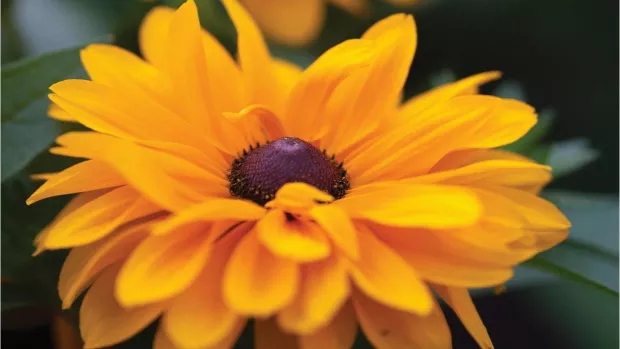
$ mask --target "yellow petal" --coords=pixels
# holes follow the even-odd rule
[[[52,118],[61,121],[70,122],[74,122],[75,120],[72,116],[61,108],[56,104],[55,103],[51,103],[48,109],[48,115]]]
[[[281,327],[287,331],[305,335],[309,335],[320,327],[328,326],[349,296],[349,282],[346,263],[341,257],[333,255],[324,261],[307,264],[302,267],[302,280],[299,291],[292,303],[280,311],[277,320]]]
[[[256,229],[258,238],[262,244],[274,254],[278,256],[300,262],[308,262],[320,260],[328,257],[331,251],[331,246],[322,229],[315,223],[297,219],[289,221],[284,212],[280,210],[274,209],[258,222]]]
[[[353,192],[334,203],[343,210],[351,217],[358,219],[366,219],[382,224],[394,226],[419,226],[437,228],[448,228],[473,225],[481,215],[479,202],[474,193],[464,188],[432,185],[413,185],[393,183],[386,185],[379,184],[361,188],[359,195]]]
[[[236,69],[222,49],[208,33],[203,36],[198,17],[196,5],[193,0],[189,0],[180,6],[172,17],[166,41],[168,58],[166,70],[171,79],[178,106],[187,120],[194,126],[206,133],[210,141],[220,149],[229,153],[233,154],[243,147],[239,133],[231,124],[227,124],[220,114],[230,108],[236,110],[241,107],[240,101],[233,102],[228,95],[239,93],[240,86],[230,87],[226,81],[228,77],[223,69]],[[212,50],[217,53],[207,61],[205,54],[206,49]],[[228,62],[217,62],[218,59],[228,59]],[[228,88],[225,92],[222,87]],[[230,78],[235,78],[234,73]]]
[[[368,143],[351,154],[345,161],[348,170],[358,185],[371,182],[377,179],[398,179],[411,177],[427,172],[445,155],[455,150],[477,148],[493,148],[514,142],[525,134],[536,122],[536,115],[533,108],[523,103],[490,96],[473,95],[456,97],[442,103],[411,119],[407,124],[403,124],[382,135],[380,139]]]
[[[203,268],[209,256],[212,245],[208,238],[208,226],[201,224],[196,224],[176,232],[162,236],[151,236],[144,240],[131,254],[123,266],[116,284],[116,296],[120,303],[128,307],[156,302],[168,299],[182,292],[192,284]]]
[[[314,206],[319,202],[331,202],[335,199],[330,195],[308,184],[299,182],[295,182],[285,184],[276,192],[274,200],[267,203],[264,207],[271,208],[279,208],[285,211],[292,213],[304,212],[308,209]]]
[[[371,61],[373,51],[369,40],[351,39],[333,47],[324,53],[311,65],[303,72],[288,99],[285,115],[285,127],[289,135],[310,141],[318,139],[321,135],[321,130],[325,125],[327,115],[325,111],[329,99],[340,84],[347,78],[354,74],[359,73],[361,69]]]
[[[93,81],[116,89],[128,95],[139,95],[161,105],[168,107],[174,107],[174,104],[170,97],[172,91],[169,83],[157,69],[130,52],[116,46],[101,44],[91,44],[80,52],[82,62],[88,74]]]
[[[231,19],[237,31],[237,48],[240,66],[244,77],[245,85],[248,89],[248,100],[250,104],[262,104],[272,108],[278,115],[281,111],[283,101],[278,99],[281,92],[278,92],[279,87],[276,80],[274,81],[275,74],[268,48],[258,28],[246,10],[239,4],[237,0],[223,0],[222,2],[226,8]]]
[[[530,228],[534,228],[538,230],[565,230],[571,227],[571,223],[568,220],[555,205],[544,199],[530,193],[516,189],[494,186],[488,186],[485,190],[501,196],[505,198],[504,204],[505,210],[511,210],[520,214],[527,221]]]
[[[308,43],[317,37],[321,29],[324,17],[325,6],[322,0],[291,1],[285,0],[263,0],[259,1],[244,1],[245,6],[255,19],[258,24],[268,37],[284,44],[300,46]]]
[[[264,208],[252,202],[238,199],[218,198],[212,198],[204,202],[190,207],[177,213],[156,227],[154,231],[155,234],[164,234],[188,224],[196,222],[207,222],[223,220],[253,221],[261,219],[265,215],[266,211]]]
[[[54,220],[37,235],[34,240],[35,247],[37,246],[36,250],[33,254],[34,257],[46,250],[45,241],[52,230],[68,216],[81,207],[100,197],[109,192],[106,188],[102,190],[99,190],[88,192],[78,194],[65,205],[56,216]]]
[[[59,281],[59,294],[62,300],[63,309],[68,309],[82,291],[87,287],[95,276],[102,270],[108,266],[128,256],[131,252],[147,234],[147,228],[152,222],[148,222],[129,226],[123,229],[114,235],[97,242],[81,247],[73,248],[67,257],[60,272]]]
[[[224,113],[225,117],[234,122],[246,120],[253,120],[258,124],[249,126],[256,126],[247,131],[248,144],[253,144],[258,141],[259,142],[267,140],[273,140],[286,136],[281,122],[274,113],[265,106],[257,105],[252,105],[243,109],[237,113]],[[241,126],[247,126],[240,122]]]
[[[90,160],[79,163],[49,177],[45,183],[41,186],[30,196],[26,202],[29,205],[46,198],[89,191],[109,188],[123,185],[125,182],[122,177],[108,166],[98,161]]]
[[[549,166],[537,164],[530,161],[498,160],[485,160],[487,161],[476,162],[463,167],[451,170],[436,172],[406,180],[407,183],[441,183],[459,185],[467,185],[481,187],[488,185],[495,185],[521,188],[522,187],[542,187],[551,180],[551,169]]]
[[[279,257],[273,254],[259,243],[255,230],[246,235],[236,248],[226,266],[223,284],[224,299],[228,306],[239,313],[263,317],[272,314],[290,303],[294,298],[298,288],[299,280],[299,268],[293,261]]]
[[[486,262],[481,262],[468,256],[466,252],[446,246],[445,242],[438,239],[433,233],[423,230],[419,231],[406,229],[373,226],[373,229],[379,237],[383,241],[414,269],[418,272],[421,278],[433,282],[456,286],[471,287],[490,287],[505,282],[512,277],[513,273],[509,266]]]
[[[225,305],[222,296],[222,285],[223,267],[229,258],[233,248],[238,239],[225,239],[218,243],[200,276],[188,290],[179,296],[172,302],[163,319],[165,329],[172,342],[176,343],[180,348],[189,349],[211,347],[216,345],[226,339],[238,326],[240,319],[238,315]]]
[[[432,309],[432,296],[428,289],[417,274],[403,259],[377,238],[364,226],[359,225],[360,251],[360,260],[352,262],[351,275],[355,283],[366,295],[387,306],[403,311],[424,315],[428,314]]]
[[[255,319],[254,336],[254,349],[272,349],[277,348],[298,349],[299,347],[295,336],[284,332],[277,326],[276,321],[272,318],[262,320],[260,319]]]
[[[243,330],[246,324],[246,319],[238,319],[235,324],[234,328],[226,335],[226,337],[216,344],[207,347],[203,347],[200,349],[229,349],[233,347],[237,341],[239,336]],[[172,341],[168,336],[165,329],[163,327],[165,326],[160,325],[155,335],[153,346],[153,349],[185,349],[175,345]]]
[[[143,198],[132,188],[125,186],[115,189],[85,204],[63,217],[58,218],[49,229],[43,244],[49,249],[54,249],[78,246],[87,244],[102,238],[123,224],[152,214],[162,210]]]
[[[147,98],[138,94],[127,95],[117,89],[96,82],[84,80],[64,80],[53,85],[49,88],[55,93],[48,96],[51,100],[73,116],[79,122],[96,131],[136,141],[143,140],[147,141],[154,140],[180,143],[189,145],[199,149],[211,146],[205,133],[194,127],[177,114]]]
[[[312,349],[316,348],[327,349],[334,349],[351,348],[355,341],[357,330],[357,324],[354,312],[350,304],[345,304],[331,322],[319,329],[313,332],[299,337],[298,342],[300,349]]]
[[[139,34],[139,39],[140,49],[144,57],[153,64],[161,68],[166,66],[168,58],[168,54],[166,51],[166,46],[162,44],[167,36],[171,19],[174,13],[171,8],[163,6],[157,6],[152,9],[145,17],[140,27]]]
[[[397,119],[404,121],[417,117],[420,113],[426,109],[441,103],[459,95],[473,94],[472,91],[477,91],[478,87],[491,81],[497,80],[501,77],[501,73],[497,71],[491,71],[473,75],[455,82],[443,85],[430,90],[420,95],[413,97],[401,106]]]
[[[177,211],[203,201],[213,196],[228,196],[227,183],[225,179],[217,176],[187,160],[159,151],[142,147],[131,142],[108,136],[91,132],[71,132],[63,135],[56,140],[64,148],[51,148],[53,153],[68,156],[88,158],[104,162],[118,172],[125,180],[153,202],[171,211]]]
[[[343,209],[333,204],[315,205],[310,211],[310,215],[325,231],[337,247],[346,253],[350,258],[355,259],[359,258],[359,245],[357,237],[357,232],[350,217]]]
[[[374,301],[361,293],[355,292],[353,299],[353,304],[362,329],[366,337],[377,349],[392,348],[413,348],[436,349],[452,349],[452,343],[450,330],[441,309],[437,303],[433,300],[433,308],[430,314],[426,316],[422,316],[397,310]]]
[[[493,349],[494,347],[486,329],[475,307],[467,290],[463,288],[449,287],[441,285],[433,285],[433,289],[448,303],[458,316],[465,327],[474,338],[480,347],[486,349]]]
[[[327,112],[329,122],[337,124],[326,137],[325,144],[330,151],[340,153],[375,130],[382,121],[382,116],[393,114],[401,98],[401,95],[417,45],[417,38],[415,22],[410,15],[396,14],[379,21],[363,34],[362,39],[373,43],[374,57],[369,61],[369,65],[366,73],[353,76],[346,80],[339,89],[335,91],[330,107]]]
[[[93,348],[107,347],[123,341],[131,337],[150,324],[160,315],[165,304],[159,303],[128,309],[117,303],[114,296],[114,284],[117,274],[118,268],[112,266],[99,276],[84,298],[80,310],[80,328],[82,339],[84,340],[86,349]]]

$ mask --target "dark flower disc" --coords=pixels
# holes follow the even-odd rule
[[[233,196],[250,200],[262,205],[274,198],[275,194],[284,184],[294,182],[301,182],[309,184],[331,195],[337,199],[343,197],[349,186],[348,176],[342,164],[337,162],[334,156],[329,157],[325,151],[321,151],[309,143],[297,138],[289,137],[284,137],[244,152],[240,157],[234,160],[228,177],[230,182],[230,191]]]

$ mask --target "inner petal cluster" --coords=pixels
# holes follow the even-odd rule
[[[245,150],[242,155],[233,161],[228,177],[230,184],[230,192],[233,196],[253,201],[259,204],[263,205],[274,198],[277,191],[286,183],[301,182],[311,185],[331,195],[336,199],[343,197],[350,185],[347,173],[342,164],[337,162],[334,156],[328,156],[326,151],[321,151],[308,142],[292,137],[283,137],[265,144]]]

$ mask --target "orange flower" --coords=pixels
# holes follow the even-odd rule
[[[326,3],[330,3],[354,15],[359,16],[367,15],[371,6],[367,0],[246,0],[240,0],[260,27],[270,39],[289,45],[305,45],[314,40],[320,34],[326,11]],[[419,0],[385,0],[393,5],[403,7],[411,6]]]
[[[254,321],[256,348],[347,348],[352,345],[358,325],[376,348],[451,348],[450,330],[430,290],[434,290],[452,307],[482,348],[493,347],[468,293],[468,288],[493,287],[510,279],[513,266],[564,240],[570,224],[553,205],[536,196],[550,178],[550,168],[495,148],[518,140],[537,122],[533,108],[520,102],[476,94],[478,86],[500,76],[494,72],[480,74],[430,91],[400,105],[400,96],[416,47],[416,30],[412,16],[394,15],[374,25],[359,39],[347,41],[330,49],[306,70],[272,58],[253,20],[235,0],[223,1],[238,31],[238,64],[211,35],[200,30],[195,4],[190,0],[177,11],[156,7],[143,22],[140,38],[145,61],[113,45],[91,45],[82,52],[82,62],[93,81],[69,80],[52,85],[52,117],[82,123],[93,131],[68,133],[58,138],[54,154],[88,159],[57,174],[39,175],[47,181],[28,199],[29,204],[51,196],[78,194],[37,239],[38,252],[48,249],[72,249],[60,274],[59,291],[66,309],[86,290],[80,313],[80,329],[87,348],[100,348],[124,341],[160,317],[154,348],[229,348],[250,319]]]

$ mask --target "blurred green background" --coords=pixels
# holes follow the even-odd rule
[[[573,222],[574,228],[568,242],[519,268],[506,293],[499,295],[483,290],[476,292],[476,302],[497,348],[618,348],[618,342],[618,53],[618,0],[577,1],[571,0],[420,0],[420,4],[405,11],[414,14],[418,27],[419,45],[405,91],[410,96],[442,83],[482,71],[499,70],[505,72],[502,81],[485,87],[484,92],[527,101],[540,111],[540,123],[524,140],[507,147],[553,166],[556,178],[544,195],[560,206]],[[33,237],[53,216],[65,201],[61,198],[47,201],[27,209],[23,201],[38,186],[29,179],[30,174],[64,168],[68,163],[46,154],[45,150],[66,127],[45,118],[47,86],[56,81],[83,75],[77,54],[80,46],[93,41],[109,41],[137,52],[137,27],[143,15],[157,4],[179,5],[179,0],[3,0],[2,9],[2,277],[19,281],[2,287],[2,341],[6,348],[51,348],[48,322],[52,309],[57,306],[55,279],[64,254],[60,252],[31,259]],[[293,49],[278,45],[271,45],[274,54],[305,66],[328,47],[346,38],[359,36],[373,21],[399,11],[380,1],[373,1],[373,18],[356,18],[334,7],[329,8],[327,22],[319,39],[309,47]],[[217,0],[197,0],[202,23],[230,49],[234,49],[235,33]],[[454,334],[454,348],[476,348],[453,314],[446,312]],[[360,339],[357,347],[364,348],[369,345]],[[137,347],[140,337],[126,347]]]

